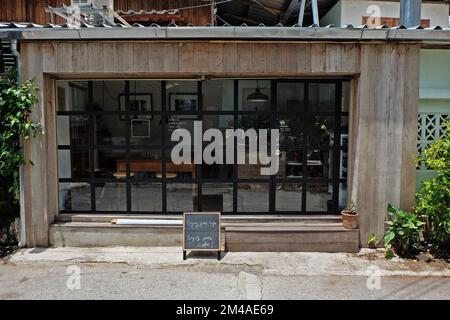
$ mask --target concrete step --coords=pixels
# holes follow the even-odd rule
[[[266,227],[267,226],[246,226],[230,227],[226,228],[226,247],[227,251],[243,252],[247,251],[258,252],[268,252],[272,251],[289,252],[359,252],[359,230],[350,230],[343,228],[341,224],[305,225],[293,225]]]
[[[296,219],[289,221],[272,218],[264,221],[272,220],[275,222],[261,222],[257,220],[243,221],[223,219],[223,248],[229,251],[278,251],[282,252],[297,251],[342,252],[357,252],[359,248],[359,230],[348,230],[343,228],[340,219],[331,218],[327,219],[315,217]],[[114,246],[182,246],[182,226],[151,224],[153,225],[114,225],[109,222],[85,222],[81,221],[65,222],[58,221],[50,226],[49,237],[51,246],[95,247]],[[167,215],[163,218],[167,221]]]

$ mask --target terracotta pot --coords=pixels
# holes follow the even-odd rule
[[[357,212],[353,211],[351,211],[343,210],[341,213],[343,220],[343,227],[347,229],[357,229],[359,225],[358,226],[359,215]]]

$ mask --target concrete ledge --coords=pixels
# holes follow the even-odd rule
[[[309,217],[287,221],[273,217],[268,220],[264,218],[247,222],[248,217],[241,221],[224,219],[223,224],[224,229],[222,246],[226,251],[255,252],[272,252],[270,251],[287,252],[301,251],[308,252],[359,252],[359,230],[349,230],[342,227],[342,222],[334,217],[323,218]],[[167,247],[182,246],[182,225],[116,225],[109,222],[58,222],[50,226],[49,233],[49,245],[57,247],[92,247],[125,246]]]
[[[268,252],[272,251],[287,252],[346,252],[353,253],[359,251],[359,230],[348,230],[338,226],[330,226],[332,227],[321,226],[311,227],[290,227],[282,228],[280,227],[272,229],[268,228],[254,228],[246,227],[226,228],[227,240],[226,245],[227,251],[246,252],[244,251],[259,252]]]
[[[83,224],[59,224],[50,226],[49,233],[49,242],[50,246],[63,247],[63,246],[78,247],[94,247],[117,246],[157,246],[161,247],[170,246],[182,246],[182,230],[181,226],[153,226],[149,227],[135,226],[118,226],[109,224],[107,225],[91,224],[85,223]]]

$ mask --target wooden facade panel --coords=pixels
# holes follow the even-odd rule
[[[292,72],[296,72],[297,68],[297,48],[295,45],[289,44],[282,44],[281,47],[281,71],[287,73]]]
[[[116,43],[110,42],[108,42],[103,44],[102,57],[103,55],[103,63],[104,71],[107,72],[117,72],[118,70],[118,63],[119,57],[116,53],[117,51],[117,47]],[[148,61],[148,56],[146,58]]]
[[[91,42],[87,44],[88,52],[88,70],[95,72],[101,71],[105,70],[104,69],[103,48],[103,44],[101,43],[99,43]]]
[[[357,117],[355,123],[357,134],[352,133],[352,137],[356,140],[353,154],[354,164],[351,184],[352,188],[351,196],[360,214],[360,229],[361,243],[365,245],[369,234],[374,232],[380,239],[384,234],[388,203],[410,211],[414,202],[415,180],[414,160],[416,149],[419,71],[418,66],[420,49],[418,45],[387,44],[381,45],[373,45],[363,44],[361,48],[361,73],[358,90]],[[408,48],[406,52],[404,46]]]
[[[152,72],[162,72],[164,69],[164,48],[161,44],[157,43],[150,43],[149,45],[148,43],[149,51],[149,71]]]
[[[266,70],[269,72],[279,72],[281,69],[281,61],[280,47],[276,44],[268,44],[267,51],[267,65]]]
[[[252,62],[251,67],[253,72],[260,73],[264,73],[266,72],[267,62],[267,45],[265,44],[258,43],[252,45]]]
[[[208,43],[194,43],[194,72],[208,72],[209,64],[208,54],[209,52]]]
[[[178,58],[179,54],[178,52],[179,44],[177,43],[165,43],[164,46],[164,71],[167,72],[178,72],[179,70],[179,63]]]
[[[136,42],[138,43],[134,43],[133,50],[133,71],[136,72],[148,72],[149,70],[149,46],[144,43]]]
[[[307,44],[298,44],[296,50],[297,48],[297,72],[302,73],[307,73],[311,72],[311,45]]]
[[[224,66],[224,57],[223,44],[219,43],[214,43],[216,44],[210,44],[208,47],[208,68],[209,72],[223,72]]]
[[[44,72],[57,72],[57,58],[58,56],[56,51],[57,49],[57,45],[53,43],[44,43],[42,47],[44,59],[43,60],[43,68]]]
[[[118,64],[118,71],[121,72],[128,72],[133,70],[134,60],[134,48],[133,43],[117,43],[116,49],[116,53],[115,54],[119,57]]]
[[[238,45],[237,56],[238,54],[238,71],[241,72],[250,72],[253,70],[251,69],[252,63],[252,44],[248,43],[243,43]]]
[[[83,51],[79,50],[79,48],[74,52],[73,44],[71,43],[62,42],[57,44],[57,58],[56,60],[57,66],[56,68],[58,72],[70,72],[74,71],[74,64],[78,67],[78,60],[73,55],[74,53],[78,54],[83,54]],[[84,58],[88,58],[85,55]]]
[[[193,72],[194,70],[194,47],[193,43],[185,43],[181,44],[178,51],[179,55],[178,59],[179,63],[179,71],[182,72]]]
[[[72,45],[72,63],[73,71],[82,72],[88,72],[89,70],[88,59],[87,53],[88,55],[88,47],[87,42],[74,42]]]
[[[237,67],[238,64],[237,59],[238,55],[237,54],[237,44],[233,43],[229,43],[229,44],[224,45],[223,51],[224,55],[223,62],[224,60],[224,72],[237,72],[238,68]]]
[[[419,90],[420,57],[420,45],[409,46],[404,47],[405,52],[404,57],[406,59],[405,64],[404,73],[405,81],[399,82],[404,84],[403,122],[402,147],[401,178],[400,203],[401,209],[410,210],[414,206],[415,202],[416,175],[410,173],[415,172],[416,143],[417,135],[418,104]]]
[[[326,47],[328,46],[322,43],[318,43],[320,44],[312,44],[311,47],[311,71],[314,72],[319,72],[321,73],[326,71],[327,61],[326,54],[327,52]]]

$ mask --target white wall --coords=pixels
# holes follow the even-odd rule
[[[400,14],[400,1],[372,1],[350,0],[340,0],[340,20],[338,20],[338,15],[335,11],[331,11],[321,19],[321,24],[322,26],[330,24],[341,25],[349,24],[358,25],[362,25],[362,17],[371,15],[367,11],[368,7],[372,5],[376,5],[380,7],[381,11],[381,17],[394,18],[399,18]],[[430,26],[438,26],[446,27],[448,26],[449,4],[441,3],[422,3],[422,12],[421,19],[430,19]],[[338,7],[337,5],[332,10]]]

